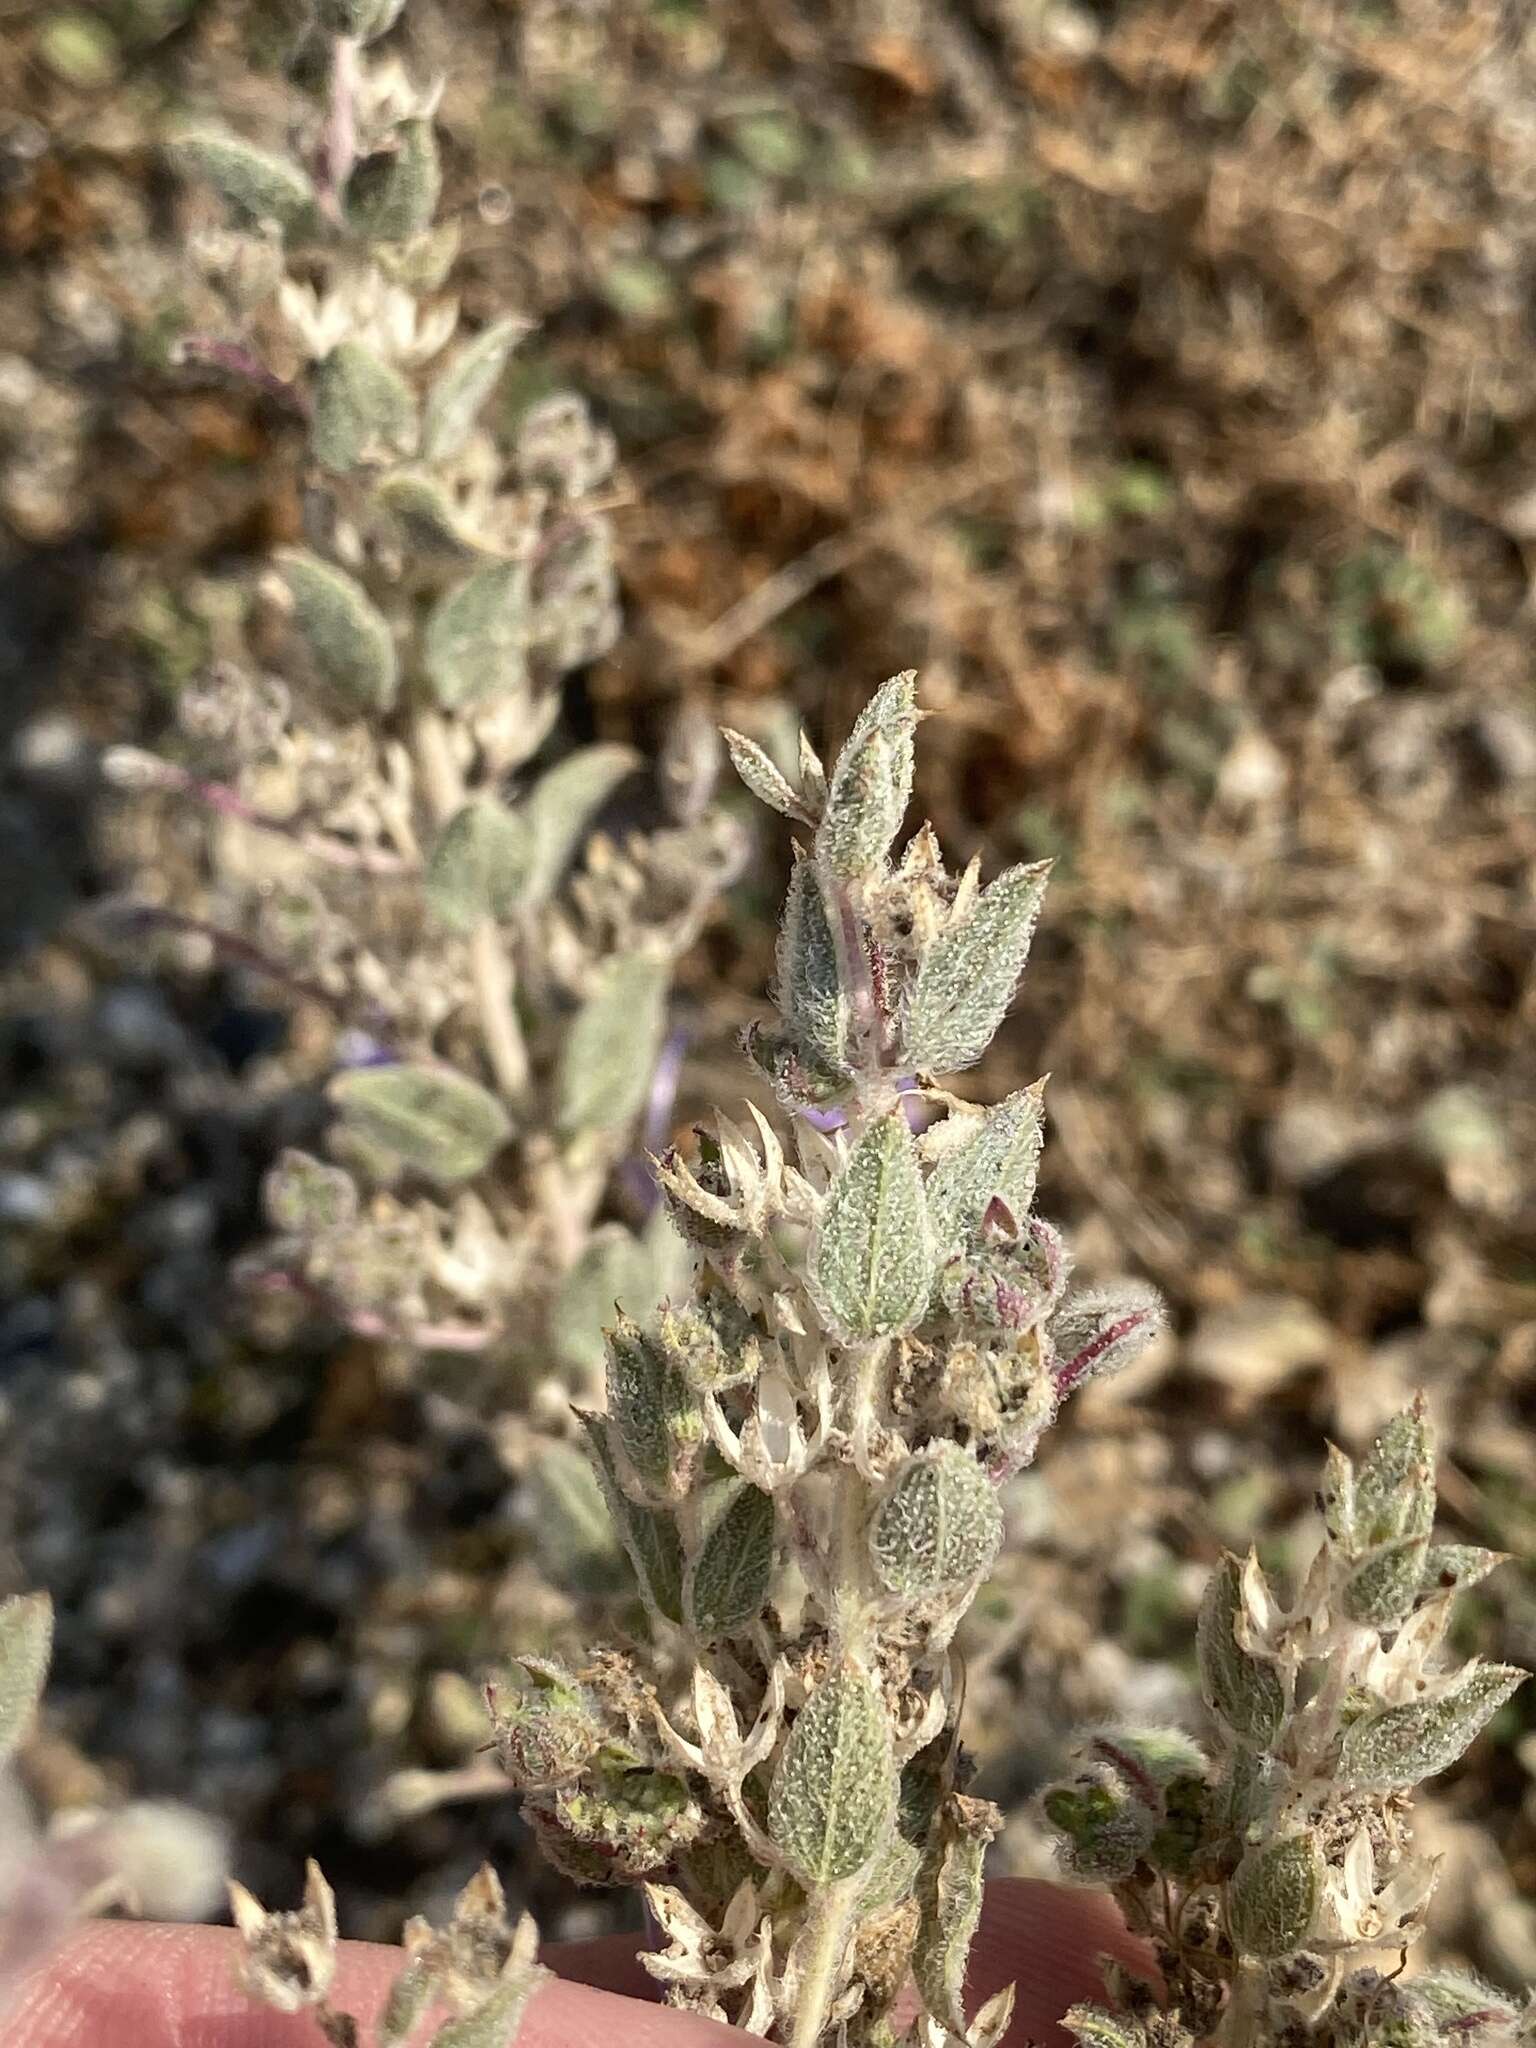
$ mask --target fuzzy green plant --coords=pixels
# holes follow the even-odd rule
[[[1456,1598],[1502,1560],[1492,1550],[1434,1540],[1436,1493],[1433,1433],[1420,1402],[1388,1423],[1363,1462],[1332,1449],[1319,1499],[1325,1530],[1314,1561],[1288,1605],[1253,1558],[1225,1557],[1211,1576],[1197,1624],[1198,1665],[1212,1732],[1203,1744],[1169,1728],[1099,1729],[1081,1739],[1069,1776],[1042,1795],[1069,1876],[1110,1887],[1130,1926],[1150,1940],[1163,1982],[1158,1993],[1115,1972],[1113,2006],[1076,2008],[1067,2019],[1085,2048],[1243,2048],[1248,2042],[1335,2048],[1433,2048],[1442,2043],[1508,2044],[1536,2039],[1536,2012],[1458,1972],[1399,1973],[1425,1927],[1437,1863],[1414,1850],[1410,1801],[1415,1787],[1455,1762],[1527,1675],[1506,1665],[1448,1659],[1445,1647]]]
[[[1023,1466],[1070,1393],[1131,1359],[1161,1326],[1162,1306],[1148,1288],[1073,1294],[1063,1239],[1031,1210],[1043,1135],[1040,1086],[984,1108],[957,1099],[938,1078],[978,1061],[1014,999],[1047,882],[1045,864],[951,876],[928,827],[895,853],[912,786],[917,710],[914,675],[890,680],[868,704],[829,776],[807,742],[794,785],[747,739],[726,735],[739,771],[757,794],[801,828],[779,946],[776,1020],[749,1034],[748,1049],[787,1112],[787,1132],[753,1111],[751,1132],[722,1116],[658,1165],[676,1222],[696,1253],[694,1284],[646,1329],[625,1318],[609,1333],[606,1412],[586,1417],[594,1459],[653,1624],[646,1654],[605,1651],[579,1667],[529,1658],[490,1689],[500,1754],[554,1863],[581,1881],[642,1883],[663,1941],[643,1959],[672,2002],[794,2047],[891,2041],[910,1966],[923,2003],[911,2040],[989,2048],[1007,2030],[1010,1994],[968,2016],[962,1987],[997,1810],[969,1792],[958,1728],[964,1681],[953,1638],[1001,1544],[1000,1482]]]
[[[942,1077],[979,1059],[1012,1003],[1046,886],[1044,865],[951,876],[927,826],[898,853],[919,718],[911,674],[874,695],[828,777],[807,744],[796,784],[740,735],[727,735],[738,769],[757,794],[801,828],[779,946],[776,1020],[747,1039],[789,1119],[787,1132],[754,1111],[751,1131],[721,1116],[658,1165],[676,1220],[695,1252],[694,1286],[645,1329],[624,1318],[609,1332],[606,1412],[586,1417],[594,1460],[651,1618],[650,1644],[569,1663],[528,1656],[489,1688],[500,1754],[547,1854],[579,1882],[642,1884],[659,1938],[642,1959],[672,2003],[793,2048],[994,2048],[1009,2027],[1010,1992],[968,2013],[964,1977],[999,1811],[967,1789],[956,1629],[994,1563],[1004,1528],[997,1498],[1076,1388],[1129,1362],[1164,1319],[1151,1289],[1073,1293],[1063,1239],[1032,1211],[1042,1138],[1042,1087],[981,1107],[948,1093]],[[1292,1608],[1282,1607],[1253,1560],[1216,1569],[1199,1624],[1199,1660],[1216,1733],[1209,1747],[1174,1728],[1094,1731],[1043,1802],[1070,1877],[1108,1889],[1154,1949],[1160,1986],[1115,1974],[1104,2003],[1069,2016],[1085,2048],[1355,2048],[1530,2036],[1510,2001],[1444,1972],[1405,1986],[1385,1972],[1421,1929],[1435,1866],[1413,1855],[1406,1806],[1413,1785],[1454,1761],[1523,1675],[1499,1665],[1443,1669],[1441,1650],[1454,1594],[1498,1562],[1493,1553],[1433,1542],[1434,1478],[1428,1425],[1417,1407],[1393,1423],[1359,1469],[1335,1452],[1325,1493],[1326,1541]],[[895,2014],[911,1978],[920,2010],[904,2027]]]
[[[561,727],[562,680],[609,649],[620,624],[611,522],[614,443],[574,395],[546,397],[509,422],[497,394],[529,323],[508,314],[470,331],[451,288],[459,232],[443,214],[434,88],[372,48],[401,15],[399,0],[324,0],[295,56],[296,74],[319,82],[318,100],[296,98],[293,148],[278,152],[224,129],[196,128],[172,144],[195,214],[188,248],[223,325],[184,338],[182,362],[259,387],[304,431],[304,540],[273,555],[254,604],[176,697],[177,735],[160,753],[113,748],[105,768],[120,788],[200,807],[211,819],[207,889],[111,905],[99,923],[191,941],[335,1017],[332,1123],[322,1148],[284,1154],[266,1188],[271,1241],[244,1273],[252,1287],[414,1352],[483,1353],[491,1405],[560,1418],[601,1362],[601,1321],[616,1300],[642,1314],[662,1289],[676,1249],[644,1171],[642,1141],[664,1127],[678,1064],[668,1005],[673,969],[744,854],[740,831],[712,802],[719,747],[703,714],[682,714],[655,759],[617,743],[576,744]]]

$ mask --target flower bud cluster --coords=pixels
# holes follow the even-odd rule
[[[1495,2048],[1533,2037],[1536,2018],[1485,1987],[1443,1972],[1402,1980],[1376,1961],[1402,1960],[1423,1931],[1437,1866],[1413,1848],[1409,1802],[1414,1787],[1455,1763],[1526,1675],[1510,1666],[1447,1660],[1446,1640],[1456,1596],[1501,1561],[1495,1552],[1433,1541],[1436,1495],[1433,1434],[1421,1400],[1389,1422],[1362,1462],[1332,1449],[1319,1499],[1324,1537],[1292,1605],[1283,1604],[1255,1558],[1225,1557],[1211,1576],[1198,1621],[1198,1665],[1213,1736],[1205,1752],[1179,1731],[1109,1731],[1086,1738],[1041,1803],[1069,1874],[1110,1886],[1132,1926],[1153,1940],[1169,1999],[1152,2020],[1122,2008],[1079,2007],[1070,2018],[1083,2044],[1315,2044],[1315,2048],[1484,2042]]]
[[[717,1118],[657,1164],[669,1207],[694,1256],[693,1280],[647,1324],[621,1316],[608,1331],[605,1410],[585,1417],[595,1469],[652,1623],[652,1650],[565,1670],[529,1659],[491,1698],[499,1754],[542,1841],[561,1868],[589,1881],[642,1882],[664,1944],[643,1959],[673,2003],[798,2048],[834,2041],[995,2044],[1008,2026],[1008,1995],[967,2016],[962,1991],[996,1810],[967,1793],[955,1629],[993,1565],[1003,1534],[998,1485],[1023,1464],[1071,1390],[1128,1360],[1160,1327],[1161,1305],[1149,1290],[1074,1295],[1064,1241],[1032,1211],[1044,1124],[1041,1086],[980,1107],[950,1095],[939,1077],[978,1059],[1004,1018],[1023,968],[1046,880],[1044,867],[951,876],[929,829],[895,850],[911,791],[918,711],[912,674],[878,690],[829,773],[803,741],[796,780],[740,734],[726,737],[747,784],[802,829],[779,942],[776,1019],[748,1035],[748,1054],[771,1081],[787,1120]],[[900,2036],[894,2010],[911,1968],[922,2009]],[[1192,1767],[1181,1750],[1166,1767],[1171,1796]]]
[[[267,1191],[274,1237],[248,1277],[361,1330],[422,1348],[503,1349],[515,1330],[533,1365],[575,1325],[564,1287],[594,1243],[594,1222],[627,1171],[644,1214],[654,1200],[638,1147],[649,1126],[664,1127],[677,1061],[667,1013],[673,966],[744,856],[740,833],[712,800],[720,748],[699,714],[683,713],[654,763],[620,744],[574,744],[559,731],[562,679],[611,647],[620,619],[611,527],[615,446],[577,397],[552,395],[508,423],[498,392],[528,323],[509,315],[470,330],[450,289],[457,230],[439,218],[443,176],[433,117],[439,90],[417,87],[378,41],[397,28],[403,0],[314,0],[305,61],[326,74],[322,101],[285,151],[206,127],[182,136],[172,153],[206,210],[210,186],[223,212],[209,247],[227,331],[188,337],[182,355],[206,375],[245,377],[295,421],[305,440],[302,543],[276,552],[259,601],[177,699],[179,734],[162,757],[124,748],[108,753],[107,774],[124,788],[200,805],[213,819],[211,896],[145,913],[334,1015],[338,1029],[328,1158],[287,1154]],[[659,1251],[624,1285],[625,1304],[644,1313],[660,1289]]]

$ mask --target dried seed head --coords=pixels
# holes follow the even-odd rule
[[[314,1861],[307,1863],[304,1903],[298,1912],[268,1913],[244,1886],[232,1881],[229,1887],[231,1914],[245,1945],[240,1970],[240,1981],[250,1997],[283,2013],[294,2013],[324,2001],[334,1978],[337,1935],[333,1895]]]
[[[486,1686],[486,1698],[500,1761],[519,1790],[546,1790],[576,1778],[595,1753],[606,1734],[595,1696],[555,1662],[529,1658],[502,1681]]]

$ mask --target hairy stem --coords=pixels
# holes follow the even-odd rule
[[[803,1939],[808,1941],[808,1952],[797,1992],[790,2048],[818,2048],[827,2027],[828,2017],[843,1975],[855,1912],[866,1882],[863,1872],[816,1890],[808,1904]]]

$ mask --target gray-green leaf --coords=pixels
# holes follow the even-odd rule
[[[914,1327],[924,1313],[934,1276],[934,1262],[922,1179],[914,1140],[903,1115],[895,1111],[873,1122],[859,1138],[826,1196],[811,1259],[811,1274],[822,1308],[839,1333],[850,1340],[893,1336]]]
[[[437,702],[449,711],[518,688],[525,678],[528,616],[528,574],[522,562],[494,562],[473,572],[439,600],[428,619],[423,641],[423,662]]]
[[[432,124],[423,118],[406,121],[394,131],[394,146],[365,157],[352,172],[345,189],[344,202],[348,223],[370,241],[401,242],[420,234],[433,223],[441,191],[441,168]]]
[[[651,1489],[668,1492],[681,1449],[696,1449],[703,1441],[703,1426],[695,1395],[655,1341],[631,1317],[621,1316],[608,1338],[606,1384],[608,1412],[615,1435],[636,1475]]]
[[[438,1982],[438,1974],[420,1958],[408,1963],[393,1981],[378,2027],[379,2048],[404,2048],[430,2003]]]
[[[972,1456],[958,1444],[948,1443],[910,1458],[891,1481],[874,1517],[870,1534],[870,1549],[876,1575],[889,1592],[918,1598],[963,1584],[989,1571],[1002,1540],[1003,1522],[995,1488]]]
[[[447,2023],[433,2037],[432,2048],[511,2048],[515,2041],[530,1999],[550,1973],[539,1967],[517,1973],[497,1986],[482,2004],[469,2013]]]
[[[1348,1618],[1379,1629],[1397,1627],[1410,1613],[1421,1588],[1428,1547],[1424,1537],[1410,1537],[1380,1545],[1365,1555],[1350,1574],[1342,1590],[1341,1604]]]
[[[1270,1959],[1291,1954],[1303,1946],[1313,1926],[1322,1894],[1325,1871],[1318,1845],[1310,1834],[1300,1833],[1249,1851],[1239,1865],[1229,1888],[1229,1909],[1233,1939],[1241,1954]]]
[[[655,1302],[652,1263],[645,1246],[619,1225],[609,1224],[595,1230],[560,1286],[549,1325],[558,1360],[584,1380],[602,1370],[605,1357],[605,1337],[617,1308],[643,1320]]]
[[[1275,1667],[1241,1649],[1235,1634],[1235,1623],[1242,1606],[1240,1561],[1229,1553],[1213,1572],[1200,1608],[1197,1629],[1197,1649],[1203,1694],[1209,1707],[1243,1740],[1264,1749],[1273,1742],[1285,1720],[1285,1694]]]
[[[1370,1790],[1405,1789],[1441,1772],[1457,1761],[1491,1718],[1529,1674],[1516,1668],[1472,1662],[1456,1675],[1444,1692],[1368,1714],[1348,1725],[1342,1740],[1338,1776],[1343,1785]]]
[[[763,747],[746,736],[730,728],[722,728],[721,733],[738,774],[748,789],[769,807],[790,818],[806,824],[814,823],[813,816]]]
[[[481,1085],[451,1069],[400,1064],[350,1070],[333,1078],[328,1094],[344,1119],[366,1142],[376,1145],[440,1184],[451,1185],[480,1173],[511,1135],[511,1123],[500,1101]]]
[[[312,454],[323,467],[342,473],[364,464],[387,463],[409,453],[416,434],[416,401],[410,387],[395,369],[357,341],[341,341],[321,363],[315,373],[311,439]]]
[[[631,1121],[646,1100],[664,1031],[668,974],[667,962],[651,953],[635,953],[605,962],[591,992],[574,1019],[562,1049],[557,1086],[559,1126],[567,1132],[614,1129]]]
[[[519,806],[529,828],[532,855],[527,892],[531,903],[545,900],[557,886],[594,817],[618,785],[640,765],[641,757],[634,749],[615,743],[600,743],[578,749],[541,775]]]
[[[969,1065],[981,1057],[1004,1018],[1024,967],[1050,871],[1049,861],[1008,869],[982,892],[973,912],[962,924],[941,934],[921,955],[904,1025],[905,1061],[921,1072],[948,1073]]]
[[[531,859],[526,822],[492,798],[478,798],[463,806],[446,825],[429,853],[423,887],[432,910],[447,928],[462,934],[470,932],[486,916],[501,921],[512,915],[522,897]]]
[[[797,857],[789,885],[777,953],[778,979],[774,998],[788,1028],[808,1058],[831,1073],[846,1073],[849,1006],[840,975],[837,946],[827,912],[818,872],[811,859]]]
[[[423,416],[422,449],[428,461],[440,461],[457,455],[466,443],[519,338],[526,330],[524,322],[507,317],[493,323],[460,349],[436,377],[427,394]]]
[[[0,1604],[0,1764],[9,1757],[27,1731],[41,1699],[47,1673],[52,1642],[53,1610],[47,1595],[35,1594],[10,1598]]]
[[[173,154],[192,175],[205,179],[232,208],[254,222],[272,221],[286,229],[296,225],[314,204],[315,190],[304,171],[291,160],[254,147],[234,135],[201,133],[184,136],[171,146]]]
[[[647,1508],[631,1500],[622,1487],[603,1416],[582,1415],[596,1471],[616,1529],[636,1575],[646,1605],[666,1619],[680,1625],[682,1621],[683,1552],[675,1522],[667,1511]]]
[[[914,769],[914,737],[917,721],[915,671],[908,671],[887,681],[864,708],[836,762],[815,843],[817,859],[828,874],[844,881],[869,877],[885,859],[903,819],[912,788]]]
[[[897,1787],[890,1722],[881,1695],[866,1672],[847,1664],[818,1684],[800,1711],[781,1749],[770,1786],[768,1825],[771,1838],[803,1885],[825,1885],[853,1876],[868,1865],[883,1846],[895,1814]]]
[[[743,1481],[723,1481],[722,1498],[712,1504],[707,1527],[684,1584],[685,1612],[690,1626],[705,1640],[738,1633],[760,1617],[767,1599],[774,1564],[776,1516],[772,1497]]]
[[[937,1256],[941,1261],[963,1250],[978,1228],[993,1196],[1000,1197],[1021,1223],[1033,1204],[1043,1141],[1042,1091],[1038,1084],[1010,1095],[990,1109],[969,1138],[942,1154],[927,1182],[927,1200]]]
[[[393,703],[398,689],[398,659],[390,626],[355,579],[305,550],[288,550],[279,555],[279,565],[292,598],[294,625],[305,642],[319,676],[353,707],[367,711],[387,711]]]
[[[1510,1554],[1468,1544],[1449,1543],[1429,1546],[1425,1554],[1421,1590],[1430,1593],[1454,1589],[1460,1592],[1476,1585],[1496,1567],[1507,1560]]]

